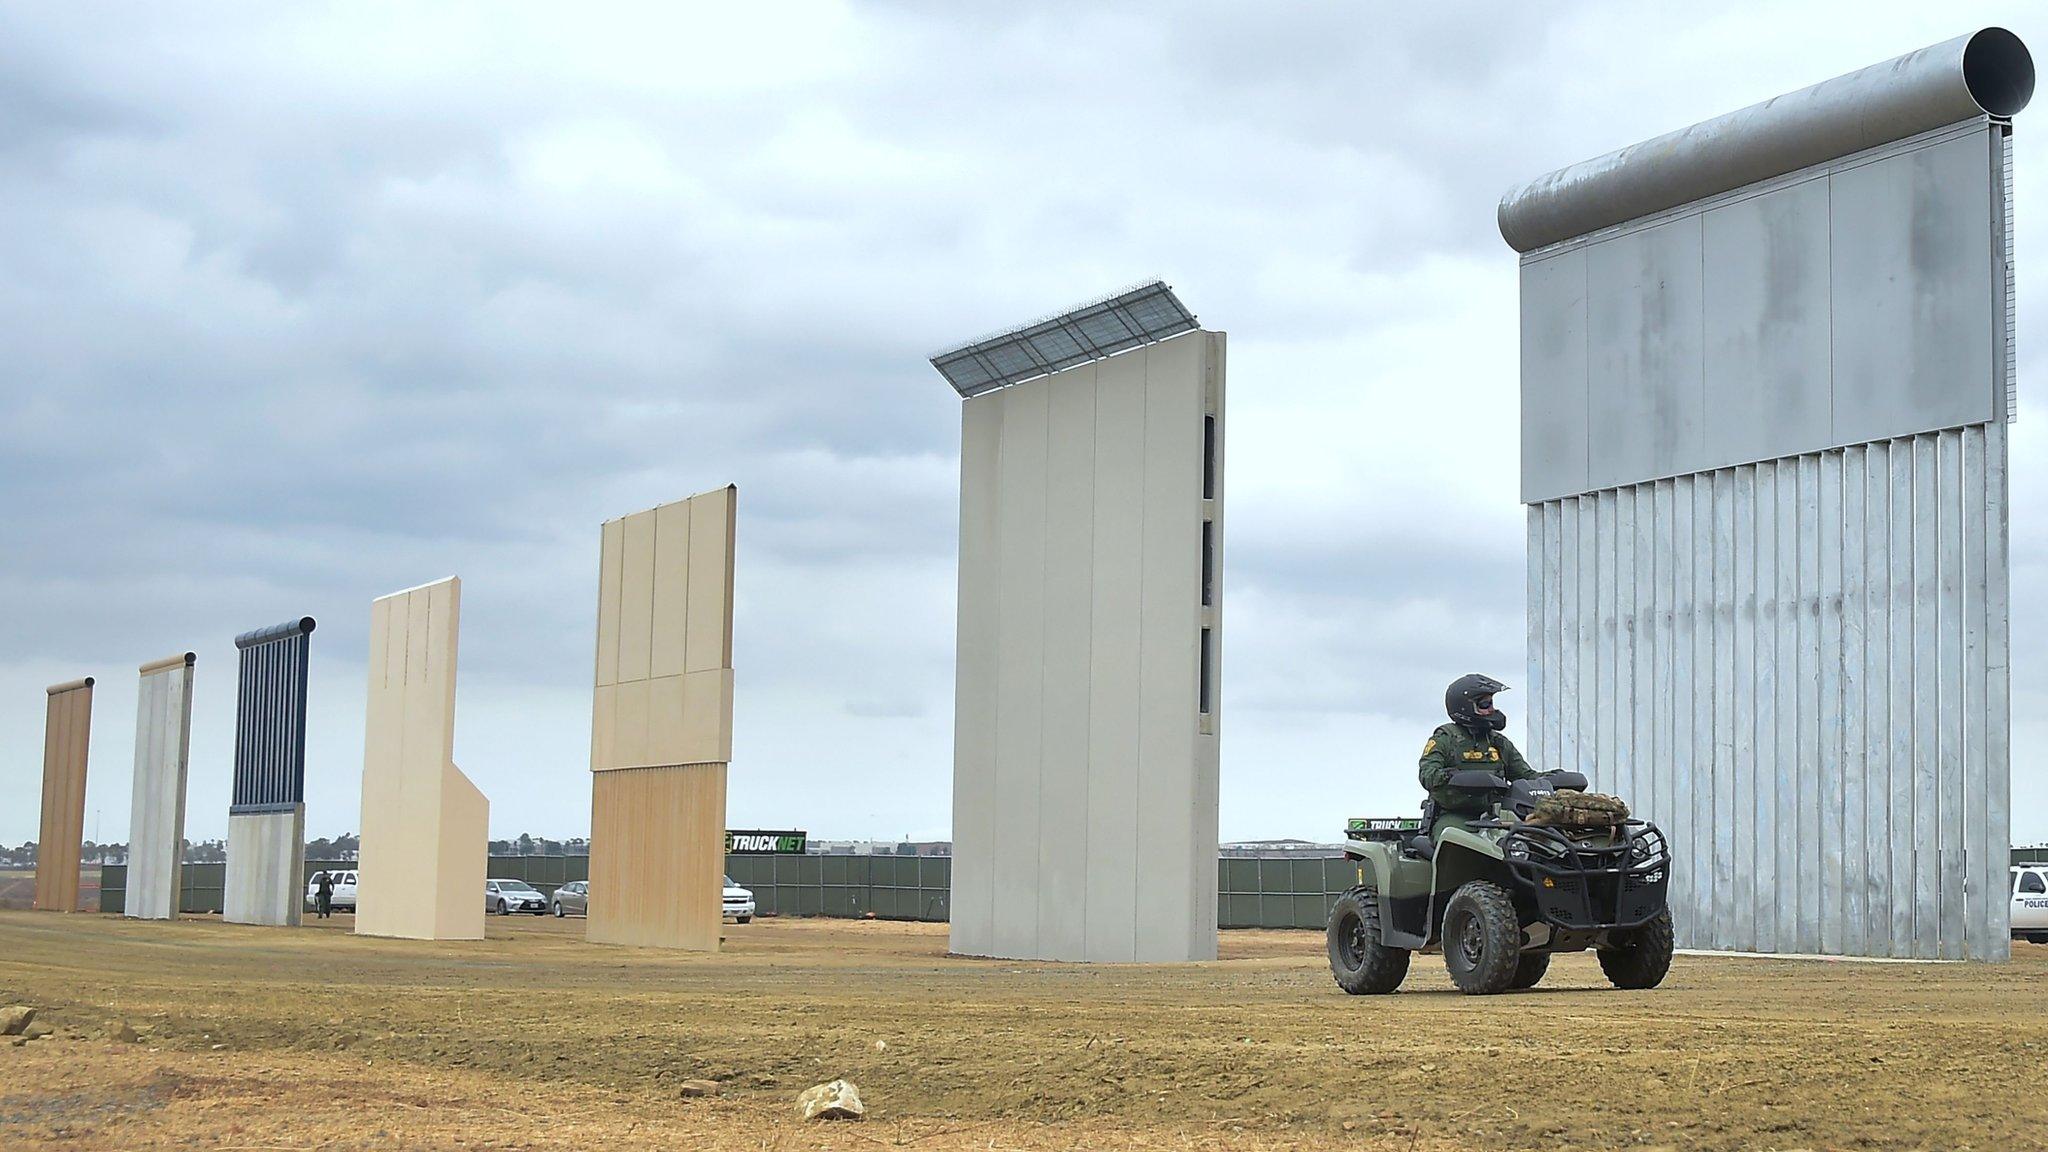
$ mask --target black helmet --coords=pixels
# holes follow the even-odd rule
[[[1478,710],[1478,701],[1509,689],[1505,684],[1485,675],[1471,674],[1457,679],[1446,689],[1445,706],[1449,718],[1460,727],[1477,736],[1483,736],[1489,732],[1503,730],[1506,725],[1506,715],[1497,708],[1482,717]]]

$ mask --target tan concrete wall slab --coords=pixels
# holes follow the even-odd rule
[[[460,579],[453,577],[374,600],[371,615],[360,862],[356,929],[357,934],[422,939],[482,939],[484,926],[483,889],[488,850],[488,802],[452,761],[460,602]]]
[[[593,780],[591,903],[585,934],[592,941],[692,949],[717,948],[724,845],[726,763],[731,756],[733,689],[731,638],[736,489],[728,487],[607,522],[601,533],[600,581],[591,745]]]
[[[44,761],[34,905],[41,910],[78,911],[80,860],[94,679],[88,678],[51,687],[47,693]]]
[[[728,487],[608,522],[602,530],[598,630],[592,736],[592,770],[729,761],[731,733],[731,628],[736,489]]]

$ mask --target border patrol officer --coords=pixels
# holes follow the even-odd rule
[[[1488,792],[1451,787],[1451,774],[1466,769],[1486,769],[1512,781],[1540,776],[1502,731],[1506,724],[1505,714],[1494,707],[1494,695],[1509,688],[1491,677],[1472,673],[1453,682],[1446,691],[1445,706],[1451,722],[1437,728],[1426,743],[1419,762],[1419,781],[1437,806],[1437,815],[1428,832],[1434,841],[1445,827],[1466,827],[1469,820],[1488,814]]]

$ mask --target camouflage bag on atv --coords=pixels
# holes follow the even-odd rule
[[[1585,792],[1558,790],[1541,799],[1525,819],[1525,823],[1564,828],[1604,828],[1622,825],[1628,821],[1630,812],[1625,802],[1615,796]]]

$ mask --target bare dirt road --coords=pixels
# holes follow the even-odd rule
[[[1328,979],[1317,933],[1227,932],[1219,963],[1177,967],[1088,967],[947,958],[943,926],[812,920],[732,926],[723,953],[691,956],[584,944],[578,921],[494,920],[484,943],[430,944],[353,938],[347,916],[298,930],[245,928],[201,920],[154,925],[98,916],[0,912],[0,1004],[31,1003],[58,1033],[21,1047],[0,1042],[0,1149],[404,1149],[1195,1148],[1495,1149],[1500,1148],[1846,1149],[2039,1147],[2048,1142],[2048,948],[2019,945],[2009,966],[1897,965],[1680,957],[1663,989],[1640,994],[1610,990],[1589,957],[1563,958],[1537,991],[1488,999],[1456,995],[1435,957],[1419,957],[1404,992],[1387,998],[1347,998]],[[872,1111],[866,1124],[803,1123],[792,1106],[802,1088],[841,1075],[857,1082]],[[718,1080],[717,1097],[681,1099],[678,1082]]]

